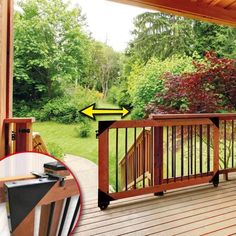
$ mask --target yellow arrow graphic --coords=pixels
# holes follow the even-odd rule
[[[122,109],[114,109],[104,108],[96,109],[95,106],[96,105],[95,103],[91,105],[81,110],[80,109],[80,113],[86,116],[95,120],[95,116],[98,115],[121,115],[122,117],[123,118],[131,112],[122,106]]]

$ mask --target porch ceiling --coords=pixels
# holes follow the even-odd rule
[[[236,27],[236,0],[109,0],[112,1],[142,7],[160,11],[177,15],[209,22],[219,24],[231,26]]]

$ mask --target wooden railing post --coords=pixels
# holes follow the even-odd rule
[[[32,123],[34,122],[34,118],[10,118],[4,120],[5,128],[5,133],[7,134],[5,137],[5,145],[6,155],[11,155],[9,154],[24,152],[33,150],[32,129]]]
[[[106,209],[110,202],[110,200],[114,200],[109,196],[109,128],[108,130],[109,125],[114,122],[106,121],[102,122],[102,120],[99,124],[98,136],[99,142],[98,141],[99,148],[98,159],[98,173],[99,177],[98,190],[98,206],[101,210]]]
[[[155,127],[154,130],[154,185],[161,185],[163,181],[163,127]],[[159,192],[161,193],[155,193],[155,195],[163,195],[163,192]]]

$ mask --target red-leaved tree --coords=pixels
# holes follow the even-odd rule
[[[218,58],[214,52],[207,52],[204,63],[194,63],[196,70],[195,72],[183,74],[178,76],[175,76],[169,73],[165,74],[165,90],[157,94],[156,95],[152,103],[147,106],[147,114],[154,113],[201,113],[216,112],[220,110],[232,111],[236,109],[236,60],[223,58]]]

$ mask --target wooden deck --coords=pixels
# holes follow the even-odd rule
[[[75,232],[75,235],[109,235],[113,236],[118,235],[161,235],[165,236],[172,235],[221,235],[236,235],[236,176],[234,175],[231,180],[226,182],[222,181],[217,189],[210,184],[172,191],[167,192],[164,197],[156,197],[151,194],[134,198],[125,199],[117,201],[111,203],[107,210],[102,211],[98,208],[96,199],[88,201],[83,203],[83,207],[81,219],[78,227]]]

